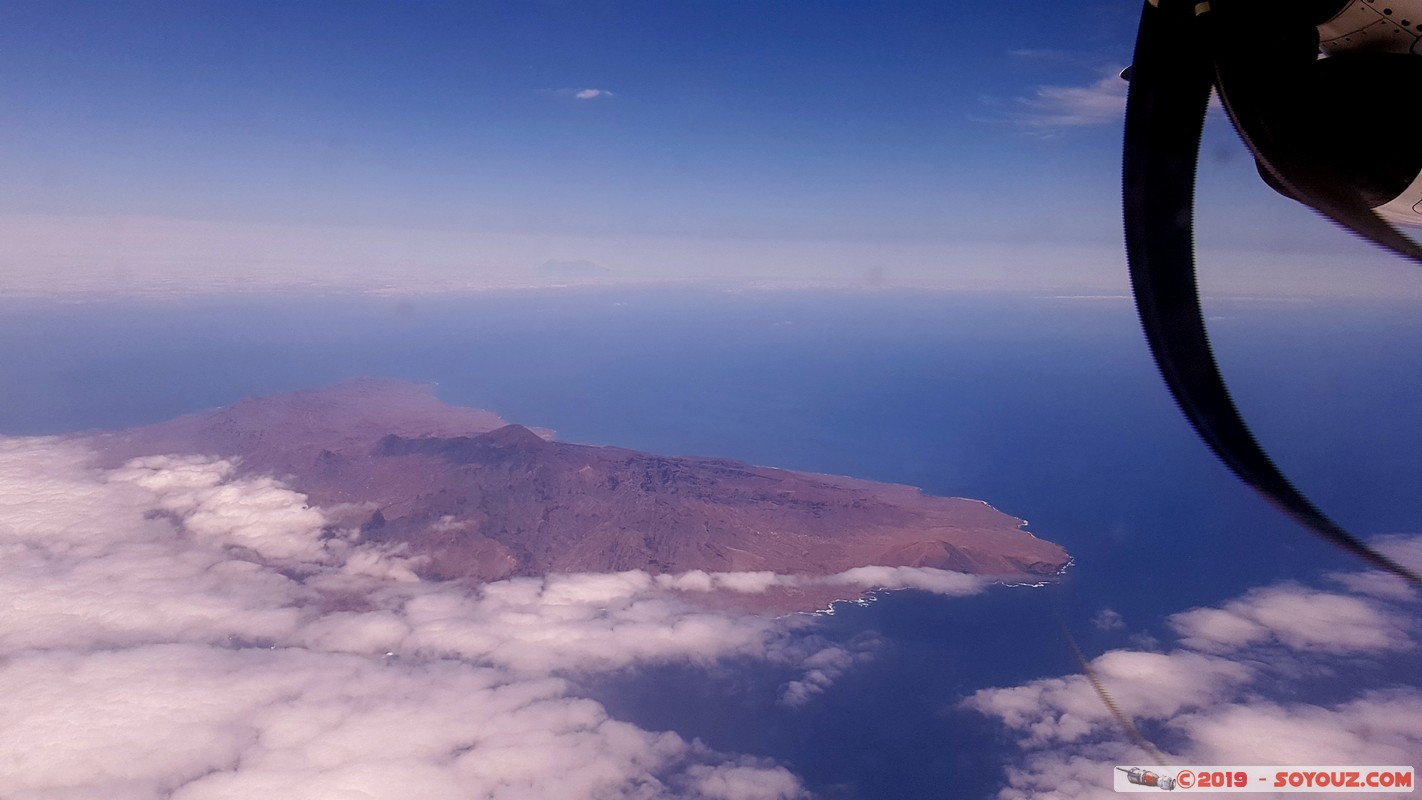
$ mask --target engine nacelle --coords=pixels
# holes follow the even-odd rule
[[[1349,0],[1336,14],[1318,26],[1321,54],[1325,57],[1351,58],[1354,54],[1375,53],[1422,57],[1422,0]],[[1422,227],[1422,164],[1416,164],[1416,152],[1403,154],[1391,170],[1375,164],[1373,181],[1390,185],[1389,192],[1405,182],[1405,186],[1392,197],[1373,207],[1378,214],[1395,223]],[[1411,128],[1407,114],[1385,114],[1378,117],[1377,125],[1394,125],[1394,130],[1378,130],[1374,133],[1382,142],[1365,135],[1369,141],[1348,143],[1375,148],[1389,148],[1395,145],[1415,152],[1422,141],[1422,132]],[[1370,102],[1379,102],[1394,108],[1411,108],[1415,91],[1422,87],[1414,83],[1406,94],[1362,90]],[[1365,74],[1352,77],[1356,83],[1371,82]],[[1390,89],[1397,89],[1396,80],[1384,78]],[[1391,175],[1375,174],[1390,171]]]
[[[1340,11],[1318,27],[1320,38],[1320,50],[1326,55],[1361,51],[1422,54],[1422,0],[1350,0]]]

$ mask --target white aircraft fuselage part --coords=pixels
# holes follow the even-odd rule
[[[1422,56],[1422,0],[1353,0],[1337,14],[1319,27],[1320,47],[1323,56],[1357,52],[1385,52]],[[1419,173],[1400,195],[1374,209],[1381,216],[1394,223],[1411,226],[1422,226],[1422,173]],[[1410,103],[1413,99],[1399,97],[1397,103]]]

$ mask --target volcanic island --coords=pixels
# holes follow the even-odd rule
[[[549,430],[508,423],[492,411],[445,405],[428,385],[368,378],[318,390],[244,400],[225,408],[148,426],[87,436],[106,467],[137,457],[169,453],[231,458],[240,474],[276,476],[362,542],[384,544],[409,553],[423,578],[483,582],[553,573],[608,573],[639,569],[653,574],[770,572],[782,575],[826,576],[865,566],[936,568],[1008,582],[1039,582],[1061,572],[1071,560],[1063,548],[1029,533],[1023,521],[974,499],[929,496],[914,487],[751,465],[723,458],[663,456],[620,448],[559,442]],[[819,588],[781,591],[756,602],[783,610],[810,610],[836,599],[858,599],[859,590]]]

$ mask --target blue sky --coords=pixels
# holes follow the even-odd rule
[[[7,177],[0,189],[1,268],[39,283],[207,279],[240,283],[300,274],[323,280],[516,283],[544,259],[591,259],[627,278],[714,278],[838,282],[879,279],[966,286],[1017,285],[1122,289],[1118,196],[1121,83],[1110,76],[1130,60],[1138,3],[1109,0],[1050,4],[629,2],[431,3],[7,3],[0,11],[0,155]],[[1371,262],[1377,259],[1263,189],[1225,122],[1217,119],[1206,150],[1207,197],[1221,246],[1231,251],[1337,251]]]

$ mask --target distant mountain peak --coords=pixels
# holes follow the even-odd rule
[[[546,444],[545,440],[527,427],[517,424],[510,424],[503,427],[481,435],[479,439],[497,446],[515,448],[521,448],[538,447]]]

